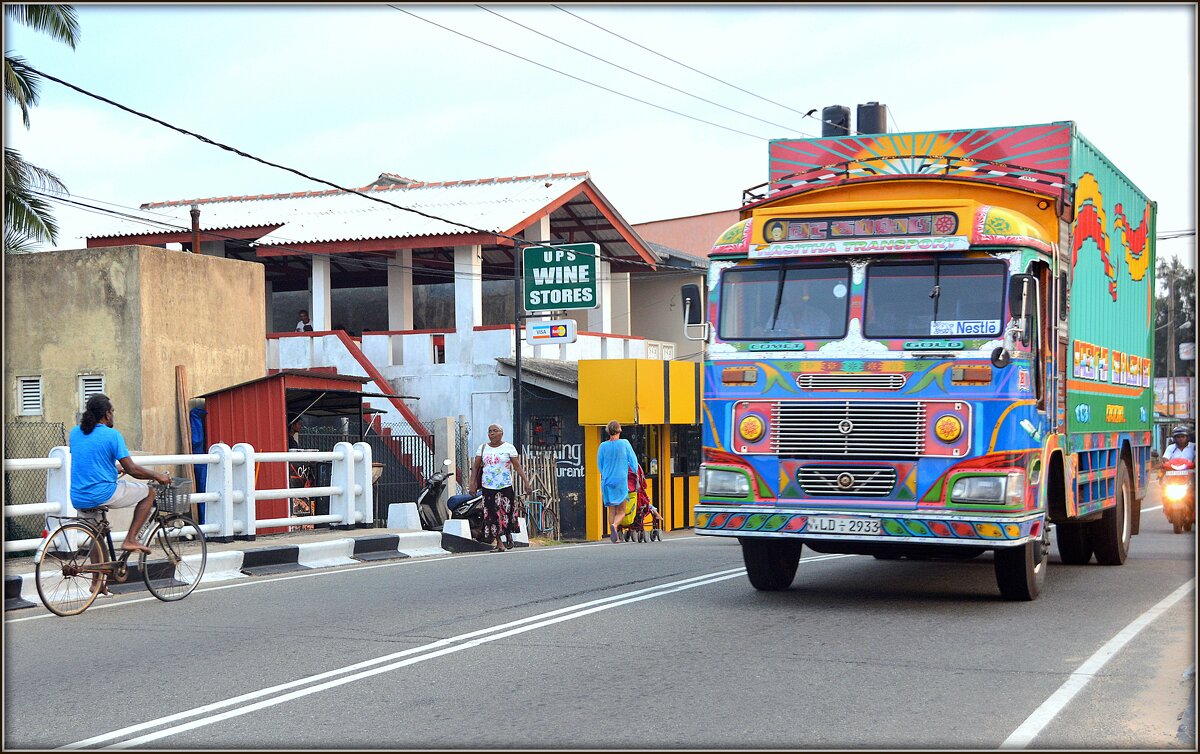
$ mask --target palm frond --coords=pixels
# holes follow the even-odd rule
[[[6,55],[4,59],[4,92],[6,100],[18,105],[21,111],[24,124],[26,128],[30,128],[29,108],[37,103],[39,96],[39,87],[40,77],[29,70],[23,58],[16,56],[10,56]]]
[[[37,5],[14,4],[4,6],[5,14],[14,21],[44,33],[74,49],[79,41],[80,29],[75,9],[70,5],[55,4]]]
[[[6,147],[4,151],[4,221],[5,227],[4,240],[6,252],[25,249],[36,240],[53,243],[57,240],[58,228],[49,203],[41,197],[35,195],[34,191],[67,191],[61,181],[51,172],[26,162],[16,150]]]

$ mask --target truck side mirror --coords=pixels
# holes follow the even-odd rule
[[[681,287],[681,293],[684,306],[685,316],[685,325],[701,325],[704,321],[704,311],[699,286],[694,284],[686,284]]]
[[[1021,318],[1024,314],[1024,308],[1027,292],[1033,279],[1031,275],[1025,274],[1017,274],[1010,277],[1008,292],[1008,307],[1010,316],[1014,318]]]

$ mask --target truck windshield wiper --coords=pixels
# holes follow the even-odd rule
[[[781,303],[782,295],[786,273],[786,268],[781,264],[777,286],[772,317],[768,329],[771,330],[775,329],[776,324]]]

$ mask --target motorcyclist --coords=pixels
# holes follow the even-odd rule
[[[1195,462],[1195,444],[1189,441],[1189,433],[1187,428],[1181,425],[1173,428],[1172,431],[1173,443],[1165,449],[1162,458],[1165,461],[1177,458],[1185,459],[1193,463]]]

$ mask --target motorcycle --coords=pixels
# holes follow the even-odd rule
[[[1164,513],[1173,526],[1173,533],[1190,532],[1195,519],[1195,464],[1183,458],[1175,458],[1162,461],[1162,497]]]
[[[446,503],[452,516],[457,519],[465,519],[468,523],[472,538],[481,542],[483,529],[483,496],[480,492],[474,495],[464,494],[451,496]]]
[[[449,514],[446,505],[440,502],[440,497],[449,476],[448,468],[451,464],[448,458],[444,463],[445,469],[430,475],[418,496],[416,502],[423,530],[440,531]]]

